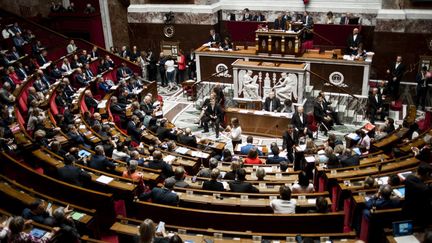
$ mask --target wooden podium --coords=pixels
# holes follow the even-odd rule
[[[302,29],[296,31],[269,30],[257,30],[255,33],[256,50],[256,54],[265,54],[277,56],[286,56],[284,55],[301,56],[302,54],[302,39],[304,30]]]

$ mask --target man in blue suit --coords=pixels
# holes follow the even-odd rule
[[[169,178],[165,180],[163,188],[155,187],[149,192],[143,193],[138,197],[142,200],[146,200],[150,199],[155,203],[168,205],[177,206],[179,202],[179,198],[177,194],[172,191],[173,188],[176,182],[174,178]]]
[[[247,144],[246,145],[241,147],[240,153],[244,155],[247,155],[252,148],[256,147],[257,146],[253,145],[253,138],[252,136],[248,136],[246,140],[247,142]],[[258,150],[258,155],[261,156],[263,155],[261,151],[258,148],[257,152]]]
[[[97,170],[103,171],[107,171],[114,170],[116,166],[114,163],[106,158],[103,146],[102,145],[98,145],[95,149],[96,154],[92,156],[92,158],[88,163],[89,167],[90,167]]]
[[[270,148],[273,155],[274,156],[268,156],[266,163],[267,164],[280,164],[280,162],[287,161],[289,160],[285,157],[281,157],[279,156],[280,150],[276,143],[274,142],[273,141]]]

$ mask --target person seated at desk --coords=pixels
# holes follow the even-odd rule
[[[259,11],[253,18],[253,21],[262,22],[262,21],[266,21],[266,19],[264,15],[263,16],[262,12]]]
[[[286,22],[282,15],[283,14],[279,14],[277,18],[275,19],[274,24],[274,30],[285,30],[286,28]]]
[[[161,170],[161,177],[162,179],[170,177],[174,174],[172,168],[172,166],[165,162],[162,158],[163,157],[161,152],[157,150],[155,151],[154,151],[152,155],[153,158],[154,159],[149,162],[145,162],[144,165],[144,166],[152,169]],[[175,180],[174,183],[172,184],[175,184]]]
[[[328,24],[333,24],[335,23],[335,19],[333,14],[332,11],[328,11],[330,12],[327,12],[325,20],[325,22],[323,23]]]
[[[301,20],[303,23],[304,27],[306,27],[308,29],[312,29],[313,27],[314,21],[312,17],[313,16],[310,16],[308,11],[304,11],[304,14],[302,19]]]
[[[341,167],[343,167],[356,166],[360,164],[360,156],[350,149],[348,148],[347,147],[344,151],[344,152],[340,158]]]
[[[54,223],[54,219],[50,216],[50,212],[53,208],[47,208],[47,205],[42,200],[38,199],[36,199],[36,200],[31,203],[30,203],[29,207],[24,209],[22,213],[22,217],[25,219],[29,220],[33,220],[34,222],[46,225],[53,225]]]
[[[352,14],[350,13],[346,13],[345,15],[341,17],[339,24],[342,25],[346,25],[350,24],[350,19],[352,16]]]
[[[259,193],[259,190],[250,183],[249,182],[245,182],[246,178],[246,170],[243,168],[241,168],[237,170],[237,177],[234,181],[230,182],[229,183],[230,190],[233,192],[253,193]]]
[[[365,152],[369,151],[370,147],[370,138],[366,132],[362,130],[359,130],[355,132],[359,135],[360,139],[357,145],[357,147],[362,151],[360,152]]]
[[[222,49],[226,51],[234,49],[233,48],[233,44],[229,38],[230,37],[225,37],[223,43],[222,42],[221,47],[224,48]]]
[[[183,133],[177,135],[177,141],[181,144],[191,147],[196,148],[197,146],[197,140],[195,136],[196,135],[192,135],[192,132],[190,128],[189,127],[185,129]]]
[[[250,149],[247,156],[244,161],[245,164],[262,164],[262,162],[258,156],[258,148],[255,147]]]
[[[127,145],[124,143],[118,143],[117,147],[115,148],[114,149],[111,158],[112,156],[112,159],[121,161],[125,162],[129,160],[130,158],[130,152]]]
[[[309,179],[307,174],[305,171],[301,171],[298,175],[298,182],[293,185],[291,189],[292,191],[292,193],[311,193],[315,191],[313,184],[309,182]]]
[[[121,62],[121,67],[117,69],[117,77],[118,81],[123,80],[121,79],[126,79],[132,76],[133,74],[132,70],[123,62],[122,64]]]
[[[354,27],[352,35],[349,36],[347,40],[347,45],[346,54],[349,55],[357,55],[359,47],[361,47],[363,42],[362,36],[359,33],[359,29]]]
[[[266,111],[273,112],[277,112],[281,110],[282,109],[280,99],[276,97],[275,96],[275,92],[270,90],[269,95],[265,100],[264,105],[264,110]]]
[[[308,124],[306,115],[304,114],[304,110],[303,106],[300,106],[297,108],[297,112],[294,113],[292,117],[292,123],[297,131],[299,132],[299,136],[306,136],[306,135],[310,138],[314,137],[313,136],[312,131],[308,128]]]
[[[294,128],[294,126],[290,124],[291,125],[288,125],[287,129],[284,133],[282,137],[283,141],[283,145],[282,146],[283,150],[287,152],[287,155],[290,162],[293,162],[294,160],[294,148],[299,142],[299,138],[298,133]]]
[[[327,199],[324,197],[322,196],[320,196],[316,198],[315,209],[309,210],[308,209],[307,213],[328,213],[329,209]]]
[[[169,140],[173,140],[177,141],[177,135],[171,130],[173,129],[168,128],[169,123],[168,122],[166,119],[162,119],[160,122],[160,126],[157,127],[156,132],[155,132],[160,141],[163,141],[167,139]]]
[[[283,105],[280,110],[281,113],[293,113],[295,110],[293,103],[291,99],[285,99],[283,103]]]
[[[203,190],[218,191],[225,191],[223,184],[223,183],[217,181],[217,180],[220,176],[220,170],[216,168],[213,168],[211,171],[210,176],[211,180],[205,181],[204,182],[202,188]]]
[[[210,46],[215,45],[219,45],[221,42],[221,38],[219,34],[214,31],[216,30],[212,29],[210,31],[210,35],[206,44],[204,45]]]
[[[285,157],[280,157],[279,155],[280,151],[279,146],[275,143],[277,142],[272,142],[270,146],[270,148],[272,155],[268,155],[266,162],[266,164],[279,164],[284,161],[287,161],[287,158]]]
[[[130,135],[135,142],[139,142],[141,138],[141,133],[142,135],[143,130],[140,126],[140,120],[137,116],[133,115],[132,116],[127,125],[127,134]]]
[[[387,184],[388,185],[383,185],[379,190],[377,194],[373,195],[370,199],[365,202],[365,210],[363,211],[365,216],[368,217],[370,216],[370,210],[375,209],[383,209],[396,208],[400,206],[401,204],[399,200],[400,199],[395,199],[391,198],[393,190],[391,186]]]
[[[240,162],[236,161],[233,161],[230,166],[231,171],[227,172],[224,176],[224,180],[235,180],[235,177],[236,179],[238,168],[239,170],[241,166]]]
[[[430,217],[432,210],[431,200],[432,196],[432,186],[428,182],[431,178],[432,169],[431,165],[425,162],[421,162],[418,168],[416,173],[408,175],[405,179],[405,201],[403,207],[403,212],[407,217],[415,220],[421,224],[425,224],[430,223]]]
[[[78,186],[82,186],[87,183],[91,181],[91,176],[80,168],[74,165],[74,164],[76,160],[74,156],[72,155],[67,155],[64,159],[64,164],[66,164],[62,167],[57,169],[57,172],[60,180],[64,181],[70,184],[72,184]]]
[[[295,202],[291,201],[291,194],[292,194],[291,190],[288,186],[282,185],[279,189],[280,199],[273,199],[270,203],[271,208],[272,208],[274,213],[277,214],[295,214],[296,204]]]
[[[149,192],[142,193],[139,197],[140,200],[147,200],[151,199],[153,203],[155,203],[167,205],[177,206],[179,202],[179,197],[176,193],[172,191],[176,181],[174,178],[167,178],[164,182],[163,188],[155,187]]]
[[[218,160],[215,158],[213,157],[209,159],[209,168],[204,168],[199,171],[196,175],[198,177],[204,177],[209,178],[213,169],[217,168],[218,164]]]
[[[101,171],[107,171],[109,172],[115,169],[116,168],[116,164],[109,160],[107,158],[105,155],[104,148],[102,145],[98,145],[95,149],[95,155],[93,155],[91,159],[88,163],[88,166],[91,168]]]
[[[174,172],[174,176],[167,179],[174,179],[175,181],[175,185],[173,186],[178,187],[185,188],[189,187],[189,185],[188,183],[184,181],[185,177],[185,171],[183,167],[181,166],[177,166],[179,167],[176,167]]]
[[[243,11],[242,21],[252,21],[253,19],[253,17],[248,8],[245,8]]]
[[[246,140],[247,144],[241,147],[240,152],[243,155],[248,155],[250,150],[253,148],[257,148],[255,147],[257,146],[253,145],[253,138],[252,136],[248,136]],[[261,151],[258,149],[257,151],[259,156],[261,156],[263,155]]]
[[[266,179],[264,179],[266,175],[266,172],[264,168],[260,167],[256,170],[256,174],[255,174],[258,182],[259,181],[263,181]]]

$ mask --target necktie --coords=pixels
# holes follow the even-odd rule
[[[301,123],[303,123],[303,119],[302,114],[299,114],[299,116]]]
[[[273,106],[272,108],[273,100],[271,100],[270,104],[269,111],[273,111]]]
[[[379,103],[378,99],[378,95],[376,95],[375,98],[377,103]]]

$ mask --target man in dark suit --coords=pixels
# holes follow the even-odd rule
[[[251,21],[253,20],[253,16],[251,14],[249,9],[247,8],[245,8],[243,12],[244,12],[242,19],[242,21]]]
[[[342,167],[356,166],[360,164],[359,163],[360,157],[355,152],[348,148],[346,148],[343,154],[340,158],[340,162],[341,166]]]
[[[287,154],[289,161],[294,161],[294,146],[298,145],[299,141],[299,138],[298,133],[294,128],[294,126],[290,124],[291,125],[288,125],[287,129],[282,136],[283,142],[282,148],[287,151]]]
[[[304,14],[302,20],[304,27],[308,28],[309,29],[313,28],[313,26],[314,22],[312,17],[310,16],[308,11],[304,11]]]
[[[185,133],[180,134],[177,136],[178,140],[179,143],[190,147],[196,148],[197,146],[197,142],[196,138],[192,133],[190,128],[186,128],[184,132]]]
[[[220,173],[219,169],[215,168],[210,173],[211,180],[207,181],[204,182],[202,188],[203,190],[218,191],[225,191],[224,187],[222,183],[217,181],[220,175]]]
[[[168,123],[167,120],[163,119],[160,121],[160,125],[157,129],[156,132],[156,136],[162,141],[164,141],[166,139],[173,140],[177,141],[177,135],[172,132],[172,129],[170,129],[167,127]]]
[[[79,84],[80,87],[84,87],[89,85],[89,81],[83,73],[81,68],[77,68],[76,71],[76,75],[74,76],[75,78],[76,83]]]
[[[128,67],[127,67],[126,63],[122,62],[124,63],[122,63],[120,68],[118,68],[117,73],[117,77],[118,81],[123,80],[121,79],[125,79],[133,75],[133,74],[132,70]]]
[[[425,224],[430,223],[430,216],[432,212],[432,207],[431,203],[432,197],[432,186],[426,182],[431,178],[432,169],[430,165],[426,162],[422,162],[419,166],[416,174],[411,174],[406,177],[405,182],[405,201],[403,207],[403,211],[407,218],[411,218],[415,220],[420,224]]]
[[[174,172],[174,176],[172,177],[175,181],[175,187],[185,188],[189,187],[189,185],[188,183],[184,181],[185,177],[185,171],[183,167],[181,166],[179,166],[175,168]]]
[[[91,60],[90,55],[88,55],[86,50],[82,50],[82,53],[80,57],[79,58],[79,62],[84,65],[87,63],[89,63]]]
[[[221,43],[221,38],[219,34],[214,31],[216,30],[212,29],[210,31],[210,35],[208,41],[208,42],[213,43],[217,45]]]
[[[328,130],[330,130],[333,124],[333,120],[331,116],[327,113],[328,107],[327,109],[327,105],[324,101],[322,96],[318,96],[317,99],[317,100],[314,105],[314,117],[318,124],[322,124],[324,125],[322,129],[325,131],[325,135],[327,134]]]
[[[241,168],[237,170],[237,177],[235,181],[229,182],[229,186],[231,191],[234,192],[253,193],[259,193],[259,190],[250,183],[249,182],[245,182],[246,178],[246,170],[243,168]]]
[[[156,187],[155,187],[149,192],[142,193],[139,197],[142,200],[147,200],[151,199],[153,203],[163,204],[166,205],[177,206],[179,202],[179,198],[177,194],[172,191],[173,188],[175,183],[175,179],[171,178],[169,178],[164,181],[164,185],[162,188]]]
[[[399,199],[392,199],[391,197],[393,189],[392,189],[390,185],[386,184],[379,189],[378,193],[370,198],[370,199],[366,201],[365,205],[366,209],[364,211],[365,216],[368,217],[370,216],[370,211],[372,208],[379,209],[387,209],[400,207],[401,203],[400,203]]]
[[[259,12],[254,16],[253,21],[261,22],[266,20],[264,14],[263,16],[262,12]]]
[[[76,158],[72,155],[67,155],[64,160],[64,162],[65,166],[57,169],[59,179],[68,183],[71,184],[78,186],[82,186],[86,183],[91,181],[91,176],[86,172],[82,170],[74,165],[75,159]]]
[[[113,171],[116,167],[116,165],[111,161],[107,159],[105,155],[104,148],[102,145],[98,145],[97,147],[96,145],[95,152],[96,154],[92,156],[91,160],[88,162],[88,166],[94,169],[102,171],[109,171],[107,172]]]
[[[220,123],[223,119],[223,113],[222,109],[219,104],[216,104],[216,100],[215,99],[211,99],[210,101],[210,105],[208,105],[201,120],[204,128],[204,133],[209,132],[209,122],[212,121],[215,129],[217,139],[219,136],[219,129]]]
[[[93,110],[93,111],[97,109],[98,105],[98,101],[95,99],[94,99],[90,90],[86,90],[85,93],[85,103],[87,107],[89,110]]]
[[[130,57],[131,56],[130,52],[127,48],[126,46],[122,46],[120,53],[120,56],[126,59]]]
[[[347,49],[346,54],[351,55],[357,55],[357,52],[359,48],[362,44],[362,37],[359,33],[359,29],[354,27],[352,35],[349,36],[347,40]]]
[[[351,19],[351,15],[350,13],[346,13],[344,17],[343,15],[340,20],[340,23],[338,24],[344,25],[348,25],[349,23],[350,17]]]
[[[154,110],[151,98],[150,96],[145,96],[143,100],[140,105],[140,109],[147,115],[153,115],[154,111]]]
[[[246,139],[247,144],[241,147],[240,149],[240,153],[243,155],[247,155],[252,148],[256,148],[256,147],[253,143],[253,138],[252,136],[248,136]],[[257,152],[258,150],[258,155],[261,156],[263,155],[261,151],[258,148]]]
[[[280,151],[278,145],[274,142],[273,142],[270,147],[271,151],[273,156],[268,156],[266,163],[267,164],[279,164],[284,161],[287,161],[287,158],[279,156]]]
[[[37,56],[37,62],[39,66],[42,66],[48,62],[47,56],[47,52],[48,51],[44,50],[39,54]]]
[[[19,79],[21,80],[25,80],[28,76],[28,75],[22,63],[21,62],[17,62],[15,71],[18,76]]]
[[[387,69],[387,74],[389,75],[388,86],[389,84],[391,94],[395,100],[399,98],[399,90],[400,82],[405,72],[405,66],[402,62],[402,56],[398,56],[397,55],[396,62],[390,65],[389,69]]]
[[[274,91],[270,91],[269,94],[269,96],[265,99],[264,106],[264,110],[272,112],[278,112],[281,107],[281,103],[279,98],[275,97],[275,95]]]
[[[83,72],[86,76],[87,78],[91,80],[92,79],[95,77],[94,73],[91,71],[89,63],[88,63],[84,65]]]
[[[127,125],[127,134],[131,136],[134,141],[139,142],[140,142],[141,135],[143,131],[139,128],[140,120],[136,115],[132,115],[132,116]]]
[[[116,96],[112,96],[110,100],[110,110],[113,115],[118,115],[122,121],[122,122],[126,120],[126,117],[125,108],[121,106],[118,102],[118,98]]]
[[[431,77],[427,77],[427,67],[425,66],[423,66],[421,72],[417,74],[416,79],[417,84],[416,91],[416,105],[419,107],[423,107],[423,109],[425,109],[426,99],[426,97],[428,89],[428,85],[430,81]]]
[[[292,123],[298,132],[300,136],[309,136],[309,138],[312,138],[312,132],[308,127],[307,118],[305,114],[304,115],[304,110],[303,106],[299,106],[297,109],[297,112],[294,113],[292,117]]]
[[[274,24],[274,29],[277,30],[285,30],[286,28],[286,23],[282,15],[281,14],[275,19]]]
[[[381,97],[378,93],[378,89],[377,88],[373,88],[368,100],[369,109],[370,115],[370,120],[372,124],[374,124],[376,115],[378,115],[380,116],[380,120],[384,120],[385,112],[384,114],[383,103]]]
[[[153,152],[152,157],[153,155],[153,160],[152,160],[149,162],[144,163],[144,166],[152,169],[161,170],[161,176],[163,179],[166,178],[170,177],[173,175],[174,175],[171,165],[167,164],[162,158],[162,153],[159,151],[157,150]],[[174,183],[172,184],[175,184],[175,180]]]

